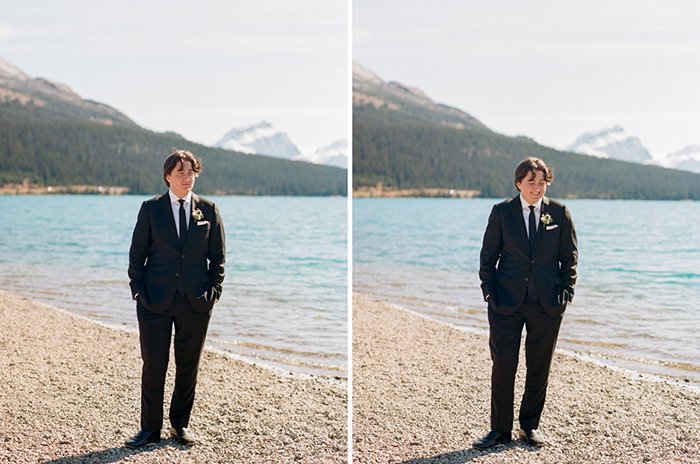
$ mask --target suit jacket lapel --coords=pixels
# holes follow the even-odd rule
[[[536,249],[542,239],[546,227],[541,221],[538,225],[537,232],[535,239],[535,244],[534,246]],[[540,218],[546,214],[549,204],[549,200],[547,197],[543,197],[541,209],[540,214]]]
[[[514,222],[524,242],[524,244],[529,251],[529,242],[523,214],[522,207],[519,196],[518,194],[510,203],[510,211]]]
[[[172,204],[170,202],[170,197],[168,193],[166,193],[160,198],[158,202],[163,216],[166,223],[166,227],[170,229],[173,240],[179,245],[179,240],[175,222],[173,214]]]

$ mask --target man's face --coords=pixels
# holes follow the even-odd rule
[[[535,204],[538,201],[545,195],[547,184],[543,171],[535,170],[537,171],[531,171],[530,174],[525,177],[522,182],[516,183],[517,186],[526,202],[531,205]]]
[[[192,168],[192,165],[190,161],[185,161],[184,166],[181,160],[176,166],[166,178],[170,185],[170,187],[174,194],[183,199],[192,189],[195,183],[196,175]]]

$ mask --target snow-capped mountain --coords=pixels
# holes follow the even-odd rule
[[[348,165],[348,145],[347,140],[341,140],[330,145],[319,149],[311,155],[299,155],[293,158],[295,160],[306,161],[312,163],[338,167],[347,169]]]
[[[566,150],[572,152],[604,158],[608,158],[637,163],[645,163],[652,159],[647,149],[643,147],[639,139],[626,134],[621,126],[615,126],[615,127],[596,132],[589,132],[582,135],[570,146]]]
[[[689,145],[681,150],[668,154],[665,158],[658,160],[651,160],[644,164],[652,164],[661,166],[667,168],[700,173],[700,145]]]
[[[220,140],[213,146],[217,147],[250,154],[257,154],[270,156],[280,158],[291,159],[300,154],[299,150],[290,140],[286,133],[276,131],[269,122],[263,121],[245,128],[235,128],[231,130]]]

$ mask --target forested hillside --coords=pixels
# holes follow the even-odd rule
[[[289,195],[347,195],[347,170],[261,156],[251,156],[236,152],[208,147],[190,142],[174,133],[156,133],[141,128],[127,116],[105,104],[83,99],[66,85],[41,78],[32,78],[14,66],[0,59],[0,186],[19,183],[63,187],[54,191],[96,191],[72,186],[105,186],[127,188],[116,190],[139,194],[157,194],[167,189],[162,178],[162,163],[173,148],[188,149],[203,160],[205,170],[197,183],[197,192],[205,194]],[[37,187],[35,191],[47,191]]]
[[[524,137],[508,137],[492,132],[405,120],[388,120],[371,106],[353,109],[353,187],[373,186],[381,182],[384,186],[402,189],[419,189],[438,188],[479,190],[484,197],[506,197],[514,195],[513,174],[518,162],[529,155],[539,157],[555,169],[555,179],[547,194],[555,198],[653,199],[676,200],[689,199],[700,200],[700,175],[696,174],[558,151],[538,144]]]
[[[205,194],[292,195],[347,195],[347,170],[256,155],[249,155],[207,147],[188,141],[177,135],[156,133],[133,126],[120,126],[60,118],[34,118],[27,114],[23,119],[0,116],[0,184],[20,182],[24,180],[46,185],[72,185],[81,184],[123,186],[130,188],[131,193],[144,194],[158,194],[166,189],[162,176],[163,161],[174,147],[190,150],[203,160],[204,170],[197,182],[197,192]]]

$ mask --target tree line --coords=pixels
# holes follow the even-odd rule
[[[47,185],[99,185],[128,187],[133,194],[158,194],[166,189],[162,176],[162,167],[164,159],[174,147],[188,150],[203,161],[203,175],[197,180],[197,192],[204,194],[279,195],[306,195],[310,196],[347,195],[347,170],[256,155],[249,155],[208,147],[191,142],[175,134],[156,133],[132,126],[111,126],[85,121],[60,118],[19,118],[0,116],[0,183],[19,183],[27,179],[31,182]]]
[[[419,189],[438,188],[480,190],[481,196],[499,198],[513,196],[516,191],[513,185],[514,168],[526,156],[540,157],[555,170],[555,179],[547,194],[555,198],[583,198],[661,200],[700,200],[700,175],[692,173],[564,152],[543,146],[525,137],[509,137],[481,130],[458,129],[435,124],[403,120],[383,120],[372,115],[366,110],[353,115],[353,187],[374,186],[380,183],[385,187],[401,189]]]

